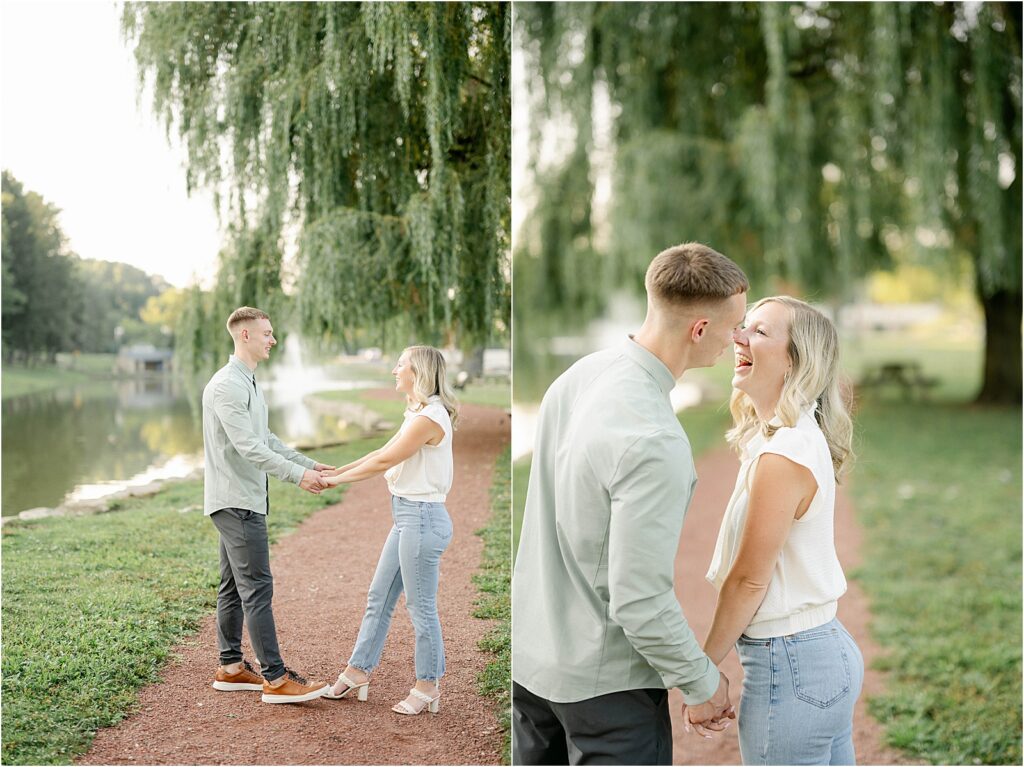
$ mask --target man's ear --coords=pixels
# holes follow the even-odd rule
[[[239,334],[239,339],[246,342],[249,340],[249,332],[247,327],[241,327]]]
[[[706,319],[698,319],[691,327],[691,340],[695,343],[699,343],[704,336],[706,328],[710,321]]]

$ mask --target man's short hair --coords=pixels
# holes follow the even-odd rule
[[[246,306],[238,308],[232,312],[227,321],[226,326],[229,333],[233,336],[238,325],[246,321],[264,319],[270,319],[267,313],[259,309]]]
[[[684,243],[664,250],[653,259],[646,273],[645,286],[650,300],[655,303],[676,306],[687,303],[711,300],[722,300],[749,290],[749,283],[743,271],[730,259],[707,246],[697,243]]]

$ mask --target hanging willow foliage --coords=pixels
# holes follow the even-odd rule
[[[504,332],[510,305],[508,276],[510,84],[510,7],[501,3],[128,3],[123,13],[124,36],[133,43],[142,83],[152,82],[153,107],[187,147],[187,186],[214,189],[220,214],[231,224],[232,239],[222,252],[216,298],[192,309],[212,329],[224,320],[207,314],[243,302],[284,312],[291,302],[281,289],[285,235],[297,231],[298,253],[295,304],[304,329],[319,337],[348,338],[359,329],[382,328],[397,318],[423,341],[474,346]],[[209,333],[185,334],[206,345]],[[185,358],[202,357],[206,347],[184,353]]]
[[[532,119],[531,165],[538,203],[524,224],[515,261],[517,305],[562,313],[568,300],[592,313],[615,284],[637,284],[651,256],[669,244],[694,238],[712,245],[741,262],[759,290],[778,288],[780,279],[818,295],[849,299],[853,278],[907,257],[928,264],[971,255],[990,338],[983,398],[1020,402],[1021,191],[1021,8],[1019,4],[843,3],[607,3],[551,4],[518,2],[514,35],[526,61]],[[593,239],[595,107],[604,88],[612,105],[613,184],[607,242]],[[554,166],[541,152],[540,127],[546,120],[576,131],[570,150]],[[1009,347],[1018,351],[998,371],[991,363]]]

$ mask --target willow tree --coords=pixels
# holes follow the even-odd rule
[[[503,331],[510,304],[508,279],[510,70],[511,20],[508,6],[500,3],[128,3],[122,16],[125,35],[134,45],[142,86],[151,83],[154,109],[180,137],[187,151],[187,186],[212,188],[232,234],[221,255],[217,294],[210,298],[193,291],[184,342],[201,353],[211,333],[200,330],[212,314],[244,302],[279,310],[292,302],[281,286],[294,284],[294,302],[305,331],[346,340],[359,328],[382,327],[398,320],[424,340],[471,347]],[[285,255],[293,236],[298,249],[293,271]]]
[[[516,261],[517,304],[556,310],[566,304],[595,307],[613,284],[637,284],[649,258],[667,244],[691,238],[709,242],[740,261],[759,285],[785,280],[812,292],[848,298],[854,278],[903,260],[932,265],[970,258],[987,331],[982,402],[1021,402],[1021,6],[1017,4],[844,3],[746,4],[554,4],[516,3],[516,36],[528,66],[530,106],[554,124],[571,125],[573,138],[561,162],[546,165],[539,134],[533,137],[531,163],[539,202],[524,228]],[[594,117],[608,111],[613,162],[611,206],[605,231],[594,214],[595,145],[605,139]]]

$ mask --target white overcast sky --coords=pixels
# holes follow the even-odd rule
[[[135,59],[120,35],[120,2],[56,2],[3,0],[0,10],[0,63],[2,67],[0,164],[26,186],[62,210],[60,222],[74,252],[83,258],[125,262],[162,277],[175,286],[185,286],[197,278],[207,284],[214,274],[221,238],[211,195],[204,191],[186,195],[183,150],[175,137],[169,145],[163,128],[152,114],[148,98],[138,103]]]

